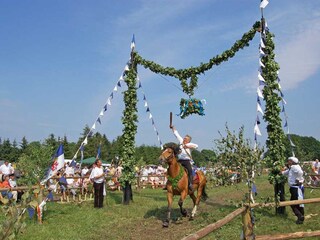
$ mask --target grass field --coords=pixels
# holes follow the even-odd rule
[[[108,192],[105,201],[105,206],[101,209],[93,209],[93,201],[64,204],[53,202],[47,203],[42,225],[38,224],[35,219],[27,220],[27,227],[24,232],[18,236],[18,240],[27,239],[38,240],[49,239],[56,240],[73,239],[116,239],[138,239],[154,239],[180,239],[204,227],[221,219],[236,209],[238,204],[243,200],[246,190],[246,186],[243,182],[236,185],[225,187],[208,187],[207,191],[210,198],[205,202],[201,202],[197,215],[193,221],[181,217],[178,208],[178,196],[175,196],[174,207],[172,215],[172,221],[169,228],[162,228],[162,221],[165,217],[167,205],[166,198],[166,192],[161,189],[149,189],[135,190],[133,194],[134,201],[129,205],[122,205],[122,192]],[[282,216],[276,215],[274,208],[255,208],[255,235],[272,234],[302,231],[309,231],[320,230],[320,204],[307,204],[306,209],[306,219],[304,225],[296,225],[294,216],[290,207],[286,207],[286,215]],[[239,239],[242,226],[241,215],[231,222],[203,239]],[[269,197],[273,197],[273,187],[267,182],[266,177],[259,177],[257,181],[258,196],[256,198],[256,202],[263,202]],[[306,189],[305,198],[320,197],[320,190],[314,190]],[[192,200],[188,198],[183,205],[190,211],[192,207]],[[287,200],[290,197],[287,192]]]

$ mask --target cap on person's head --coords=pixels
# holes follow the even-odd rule
[[[290,160],[294,162],[295,163],[299,163],[299,162],[298,158],[294,157],[289,157],[288,160]]]

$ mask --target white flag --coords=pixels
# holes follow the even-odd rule
[[[261,136],[261,133],[257,123],[256,123],[254,127],[254,133],[260,136]]]
[[[262,2],[260,4],[260,8],[264,8],[263,9],[268,5],[269,1],[267,0],[262,0]]]
[[[263,116],[264,114],[261,107],[259,103],[257,103],[257,111],[261,113]]]
[[[258,87],[257,90],[257,94],[260,98],[264,99],[261,89]]]

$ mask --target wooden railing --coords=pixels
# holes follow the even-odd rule
[[[241,214],[242,214],[243,230],[243,239],[248,240],[248,239],[265,240],[271,240],[269,239],[278,240],[291,239],[307,237],[311,237],[320,236],[320,231],[316,231],[300,232],[281,234],[269,235],[265,235],[255,236],[253,232],[253,226],[250,213],[252,208],[259,207],[279,207],[295,205],[301,204],[320,203],[320,198],[313,198],[309,199],[288,201],[284,201],[277,203],[256,203],[244,206],[236,210],[229,214],[224,218],[197,231],[197,232],[187,236],[181,240],[193,240],[200,239],[206,236],[212,232],[220,228],[224,225],[228,223]]]

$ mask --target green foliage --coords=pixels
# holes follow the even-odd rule
[[[135,137],[137,130],[137,124],[138,120],[137,111],[137,105],[136,80],[137,76],[136,67],[136,63],[131,58],[131,62],[129,67],[129,71],[127,71],[124,81],[126,82],[128,89],[124,93],[124,98],[125,108],[123,112],[122,122],[124,126],[123,133],[121,140],[122,145],[121,152],[122,168],[123,166],[122,174],[120,178],[120,182],[123,187],[129,184],[129,185],[135,180],[135,176],[134,167],[136,163],[134,156],[135,154]]]
[[[157,165],[159,164],[159,157],[161,153],[161,149],[159,148],[161,147],[141,145],[143,146],[136,147],[135,154],[135,158],[136,162],[141,161],[146,165],[150,164]]]
[[[236,52],[245,47],[249,46],[249,42],[253,39],[257,30],[260,26],[260,22],[256,22],[250,30],[242,36],[242,39],[235,42],[233,46],[228,50],[225,51],[221,54],[211,58],[207,63],[202,63],[197,67],[192,67],[184,69],[176,69],[172,67],[164,67],[154,62],[147,60],[143,58],[136,52],[134,52],[135,61],[139,64],[155,73],[159,73],[163,75],[170,76],[174,77],[179,79],[182,88],[184,92],[190,96],[194,95],[194,90],[198,84],[198,75],[203,74],[214,66],[218,65],[225,61],[227,61],[234,56]],[[190,79],[189,85],[187,79]]]
[[[239,130],[239,133],[231,132],[226,123],[226,134],[225,138],[220,132],[221,139],[215,140],[218,156],[218,162],[222,164],[220,166],[221,168],[222,178],[226,178],[230,177],[229,172],[230,170],[240,172],[241,174],[246,180],[248,184],[249,192],[251,191],[251,186],[254,181],[254,174],[259,168],[261,164],[260,156],[264,150],[258,148],[254,149],[251,146],[250,140],[244,138],[244,129],[243,125]],[[228,183],[228,179],[224,179],[223,183]]]
[[[26,229],[25,229],[27,225],[26,220],[26,213],[28,208],[32,208],[35,209],[39,205],[42,200],[42,194],[39,188],[32,190],[26,190],[22,196],[21,202],[18,204],[9,201],[4,205],[0,206],[0,209],[5,217],[0,226],[0,239],[16,239],[19,234],[21,235]],[[35,192],[39,193],[37,199],[34,194]],[[35,215],[36,217],[36,212]]]
[[[46,170],[47,170],[51,163],[52,150],[50,146],[45,145],[38,142],[33,142],[27,146],[26,152],[21,155],[18,161],[17,165],[17,169],[21,169],[23,176],[24,177],[19,179],[19,185],[27,185],[38,184],[42,179],[45,175]]]
[[[262,68],[262,76],[265,80],[265,85],[263,90],[263,94],[266,105],[265,106],[265,113],[263,117],[267,123],[267,128],[268,138],[266,142],[266,145],[268,149],[268,153],[265,159],[268,167],[272,168],[269,175],[269,181],[272,183],[283,183],[285,180],[285,178],[280,172],[284,165],[285,157],[285,148],[284,144],[285,136],[282,127],[282,122],[280,116],[281,108],[280,110],[279,102],[281,101],[281,97],[279,95],[279,91],[278,76],[277,72],[279,69],[279,65],[275,62],[274,45],[273,39],[274,35],[267,30],[265,37],[265,47],[263,50],[265,54],[260,61],[266,66]]]
[[[290,137],[295,146],[293,150],[294,150],[295,156],[301,161],[313,161],[316,159],[320,159],[320,141],[319,141],[313,137],[309,137],[296,135],[294,134],[290,134]],[[285,139],[286,156],[290,156],[292,154],[291,149],[292,148],[288,139]]]

